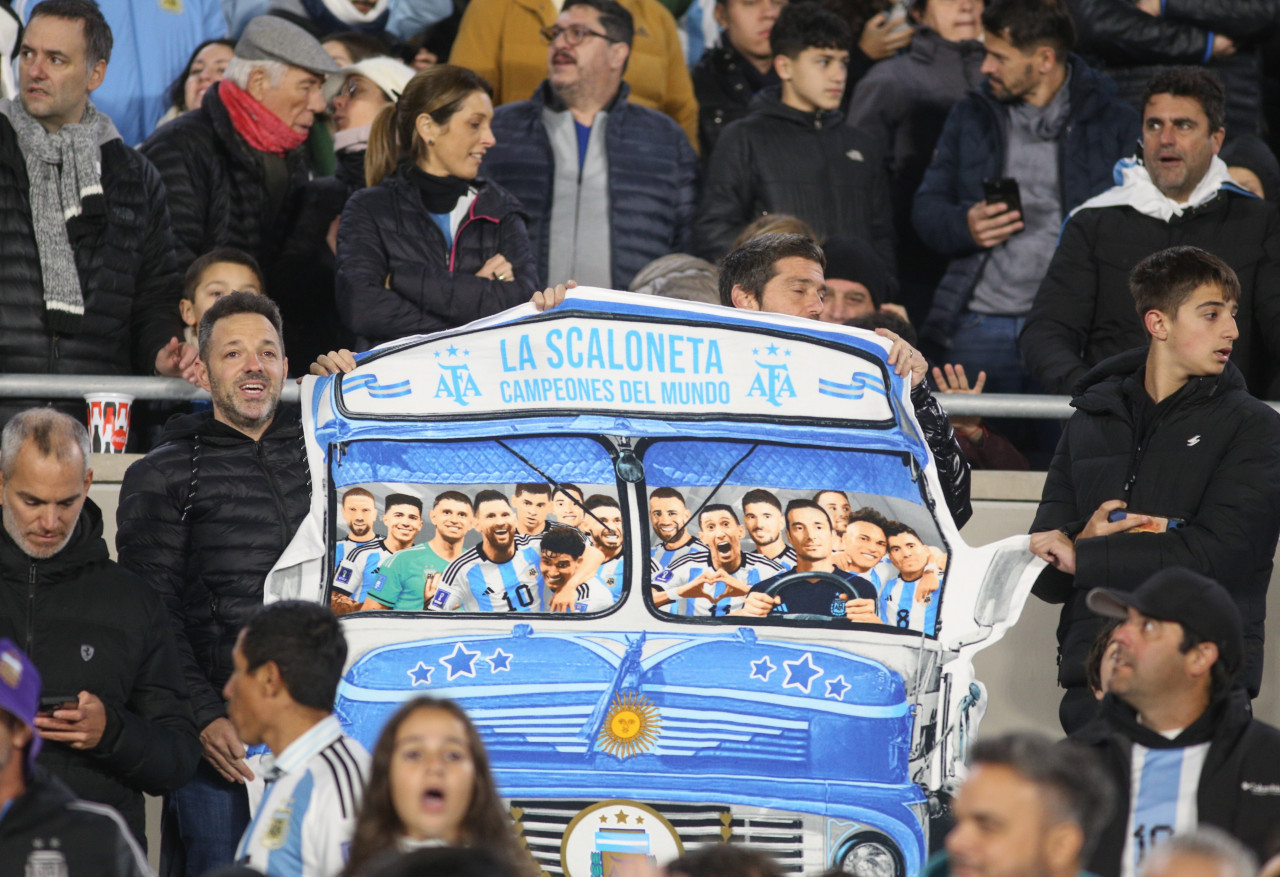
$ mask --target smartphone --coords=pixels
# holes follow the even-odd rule
[[[1108,521],[1115,522],[1120,521],[1132,516],[1150,518],[1150,523],[1139,526],[1128,532],[1149,533],[1162,533],[1180,528],[1186,525],[1185,520],[1173,517],[1160,516],[1122,509],[1118,509],[1111,512],[1108,517]]]
[[[1022,212],[1022,206],[1019,187],[1015,178],[995,178],[984,180],[983,185],[985,200],[988,204],[1004,203],[1008,210]]]
[[[47,716],[57,709],[65,709],[75,708],[78,704],[78,697],[73,695],[69,696],[63,695],[45,695],[40,698],[39,705],[38,714]]]
[[[888,23],[895,26],[895,30],[901,27],[910,26],[908,15],[910,0],[894,0],[884,11]]]

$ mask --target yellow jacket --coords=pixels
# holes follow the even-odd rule
[[[528,99],[547,74],[548,47],[538,31],[555,22],[558,14],[551,0],[472,0],[463,16],[449,61],[477,72],[493,85],[497,104]],[[697,149],[698,107],[679,41],[676,24],[670,12],[656,0],[618,0],[634,16],[635,38],[624,79],[631,86],[630,101],[662,112],[675,119]]]

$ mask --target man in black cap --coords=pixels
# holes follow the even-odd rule
[[[304,145],[317,114],[325,109],[324,78],[340,69],[315,38],[296,25],[274,16],[261,16],[248,23],[222,81],[209,88],[200,107],[161,127],[139,148],[159,169],[167,192],[180,271],[184,271],[196,257],[217,247],[232,246],[250,252],[270,275],[281,244],[292,225],[297,193],[310,176]]]
[[[1181,567],[1159,570],[1133,591],[1094,589],[1087,595],[1088,608],[1100,615],[1125,619],[1114,635],[1114,671],[1098,716],[1071,738],[1098,751],[1116,782],[1126,818],[1111,820],[1087,869],[1098,874],[1132,877],[1150,850],[1176,832],[1211,824],[1230,833],[1263,858],[1280,817],[1280,731],[1253,718],[1245,689],[1233,685],[1245,657],[1242,620],[1232,596],[1213,580]]]

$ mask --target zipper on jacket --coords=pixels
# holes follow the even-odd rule
[[[1144,427],[1141,435],[1136,435],[1126,479],[1123,484],[1121,497],[1127,504],[1131,490],[1135,483],[1145,451],[1150,443],[1150,439],[1159,423],[1170,409],[1167,408],[1163,411],[1159,411]]]
[[[25,652],[31,660],[35,661],[34,644],[34,615],[35,587],[37,579],[37,566],[34,560],[29,564],[28,591],[25,645]]]
[[[267,475],[268,482],[277,510],[280,522],[281,548],[282,552],[287,546],[289,541],[283,537],[288,528],[288,518],[272,469],[266,464],[263,443],[259,440],[255,445],[255,450],[260,465]]]

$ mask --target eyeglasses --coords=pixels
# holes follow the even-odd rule
[[[548,44],[554,43],[559,37],[564,36],[566,42],[571,48],[579,45],[589,36],[599,37],[610,43],[621,42],[605,34],[594,31],[584,25],[578,24],[573,24],[565,28],[558,25],[552,25],[541,29],[540,34]]]

